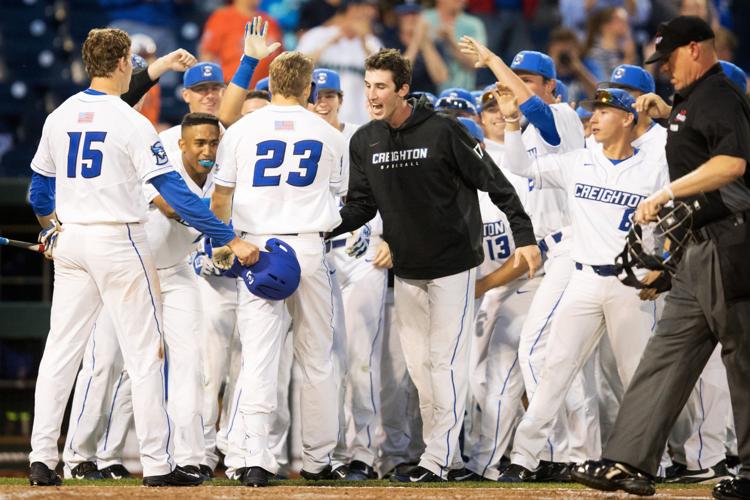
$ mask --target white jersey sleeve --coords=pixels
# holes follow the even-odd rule
[[[218,146],[214,170],[214,181],[217,185],[234,188],[236,184],[237,174],[236,139],[239,129],[235,127],[230,127],[224,135]]]
[[[165,149],[150,122],[144,116],[144,120],[150,127],[141,126],[136,128],[133,132],[127,144],[127,146],[135,167],[142,181],[146,182],[155,177],[174,169],[171,165]]]
[[[533,179],[535,188],[541,189],[548,188],[565,188],[565,165],[568,155],[549,154],[544,156],[537,156],[531,157],[527,151],[519,131],[506,133],[506,160],[505,164],[509,170],[517,175]]]

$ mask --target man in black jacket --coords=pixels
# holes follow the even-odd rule
[[[370,56],[365,63],[365,83],[368,105],[374,120],[360,128],[350,140],[350,182],[346,205],[341,209],[342,223],[332,234],[354,230],[373,218],[379,209],[384,222],[384,237],[392,250],[395,279],[395,316],[408,370],[418,390],[426,448],[418,466],[406,474],[394,474],[393,480],[409,482],[429,482],[445,480],[449,470],[462,467],[458,439],[465,407],[468,371],[468,338],[472,329],[475,268],[483,261],[482,226],[476,190],[485,190],[509,219],[516,245],[515,265],[528,267],[530,276],[537,270],[541,260],[530,219],[524,211],[513,187],[481,147],[457,121],[434,111],[425,98],[406,100],[411,80],[411,64],[395,50],[387,49]]]

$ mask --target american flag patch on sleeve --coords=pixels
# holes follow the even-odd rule
[[[93,112],[79,112],[78,117],[78,123],[91,123],[93,122],[94,114]]]
[[[274,122],[275,130],[285,130],[290,131],[294,130],[294,121],[288,120],[284,120],[282,121],[276,121]]]

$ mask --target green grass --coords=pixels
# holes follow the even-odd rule
[[[318,486],[341,487],[410,487],[433,488],[518,488],[541,489],[576,489],[583,488],[581,484],[571,483],[510,483],[480,482],[420,483],[416,484],[404,483],[396,483],[385,480],[353,481],[348,482],[336,481],[322,481],[312,482],[301,479],[271,481],[270,486],[286,486],[295,487],[304,486],[313,487]],[[125,479],[121,480],[102,480],[98,481],[64,480],[64,486],[117,486],[126,487],[141,486],[141,479]],[[657,489],[699,489],[711,488],[713,485],[667,484],[657,485]],[[0,486],[28,486],[28,478],[0,478]],[[216,479],[203,484],[208,487],[223,486],[240,486],[240,482],[224,479]]]

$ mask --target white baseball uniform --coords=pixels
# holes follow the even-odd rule
[[[234,188],[232,218],[234,226],[247,239],[262,248],[269,237],[278,236],[295,249],[302,271],[299,289],[285,302],[266,300],[251,294],[244,286],[240,286],[238,321],[243,360],[238,388],[241,393],[238,406],[245,428],[245,465],[261,467],[272,474],[278,470],[278,464],[269,449],[268,428],[277,400],[278,361],[282,339],[283,308],[287,306],[292,317],[295,356],[302,369],[303,467],[306,472],[319,473],[330,464],[330,454],[335,446],[338,427],[336,388],[331,351],[333,342],[333,310],[332,287],[324,256],[324,246],[320,233],[330,231],[341,222],[333,194],[339,189],[344,140],[342,135],[314,114],[299,106],[280,106],[271,104],[241,119],[227,131],[219,147],[215,177],[216,184]]]
[[[517,435],[524,436],[524,440],[516,440],[511,458],[513,462],[532,470],[538,466],[540,454],[547,445],[547,436],[573,379],[592,353],[603,333],[600,325],[605,324],[617,363],[617,368],[624,387],[628,384],[655,323],[656,303],[642,303],[635,290],[620,283],[612,270],[615,256],[622,251],[624,238],[631,224],[630,218],[637,204],[669,181],[666,163],[658,164],[644,152],[636,150],[634,155],[615,164],[605,156],[602,149],[593,150],[583,149],[559,155],[529,158],[519,132],[508,132],[506,136],[506,165],[514,172],[534,179],[536,187],[563,190],[567,196],[575,235],[572,241],[571,255],[575,263],[575,269],[552,322],[551,341],[556,347],[548,351],[537,389],[517,430]]]
[[[87,343],[103,303],[107,304],[133,387],[133,408],[145,476],[164,475],[172,471],[171,442],[173,427],[166,409],[161,295],[155,266],[143,225],[147,215],[141,184],[159,175],[173,170],[151,124],[118,97],[88,89],[69,98],[47,118],[38,150],[32,162],[32,169],[42,175],[56,178],[56,213],[65,227],[58,237],[55,252],[55,278],[48,344],[41,361],[35,396],[35,411],[30,462],[40,461],[53,470],[58,462],[57,441],[66,404]]]

